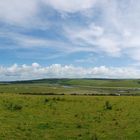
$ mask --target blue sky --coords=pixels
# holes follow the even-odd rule
[[[24,2],[17,0],[6,0],[1,0],[0,3],[0,80],[18,80],[42,78],[60,78],[64,77],[73,78],[90,77],[95,78],[99,77],[110,78],[140,78],[140,24],[140,0],[60,0],[24,0]]]

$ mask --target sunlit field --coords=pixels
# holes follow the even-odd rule
[[[132,87],[108,87],[101,87],[89,85],[85,85],[73,83],[74,84],[50,83],[15,83],[9,84],[1,84],[0,89],[1,94],[0,95],[0,139],[3,140],[45,140],[139,140],[140,136],[140,96],[129,96],[127,95],[131,93],[132,89],[135,90],[133,94],[137,91],[137,95],[139,94],[138,86]],[[120,89],[126,90],[127,92],[120,92]],[[126,94],[127,96],[121,95],[122,94]],[[128,93],[128,88],[130,90]],[[106,94],[109,92],[111,94]]]

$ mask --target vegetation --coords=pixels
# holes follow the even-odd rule
[[[40,83],[38,84],[43,83],[52,84],[67,85],[75,85],[73,86],[78,85],[86,86],[101,87],[140,87],[140,79],[121,79],[123,80],[119,79],[94,79],[90,78],[92,79],[45,79],[35,80],[23,81],[19,81],[13,82],[11,83],[15,83],[19,84],[20,83],[25,84],[29,83],[27,84]]]
[[[5,140],[9,139],[12,140],[22,140],[26,139],[31,140],[98,140],[119,140],[123,139],[132,140],[132,139],[139,140],[140,136],[140,112],[139,114],[140,106],[140,97],[117,97],[105,96],[107,97],[99,96],[68,96],[31,96],[11,94],[4,94],[0,96],[0,113],[1,111],[0,120],[0,139]]]
[[[16,93],[20,94],[43,95],[50,95],[61,94],[59,95],[68,94],[77,95],[81,94],[90,95],[133,95],[140,95],[140,80],[123,80],[95,79],[45,79],[43,80],[27,81],[9,82],[1,83],[0,86],[0,93]]]
[[[0,140],[44,140],[139,140],[140,136],[140,96],[119,96],[122,95],[139,95],[139,87],[137,84],[138,80],[132,80],[130,83],[130,87],[126,86],[126,80],[122,87],[118,86],[114,87],[109,85],[105,87],[92,86],[95,80],[85,79],[89,81],[78,80],[76,85],[76,80],[68,79],[63,79],[61,80],[55,81],[51,80],[52,83],[45,82],[48,80],[41,80],[45,83],[37,81],[27,82],[1,83],[0,88],[0,127]],[[99,85],[99,81],[103,84],[105,80],[96,80],[96,85]],[[98,95],[109,95],[107,96],[96,96]],[[59,81],[59,85],[56,81]],[[67,83],[73,83],[68,85]],[[115,81],[116,83],[119,81]],[[88,84],[85,82],[89,82]],[[91,81],[91,85],[89,84]]]

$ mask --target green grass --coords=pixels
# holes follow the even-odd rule
[[[104,80],[98,79],[54,79],[45,79],[43,80],[26,81],[22,81],[7,83],[1,83],[0,86],[0,93],[8,93],[27,94],[96,94],[114,94],[114,95],[119,93],[120,94],[127,94],[125,95],[131,94],[136,95],[140,95],[140,80],[109,80],[102,79]]]
[[[31,84],[36,83],[42,83],[53,84],[68,85],[75,85],[73,86],[77,85],[86,86],[101,87],[140,87],[140,79],[121,79],[123,80],[119,79],[44,79],[40,80],[35,80],[27,81],[23,81],[13,82],[16,83],[33,83]]]
[[[0,85],[0,140],[68,140],[140,140],[140,96],[95,96],[96,95],[114,95],[122,90],[124,95],[140,95],[139,84],[139,80],[109,80],[71,79],[56,79],[52,80],[30,81],[23,82],[9,83],[5,83]],[[93,94],[94,96],[83,96],[86,95],[91,95]],[[58,94],[62,94],[61,96]]]
[[[78,79],[80,80],[76,79],[70,79],[72,80],[68,80],[64,82],[61,83],[64,84],[64,83],[70,85],[75,85],[86,86],[101,87],[140,87],[140,80],[116,80],[118,79],[114,80],[108,79],[109,80],[105,79],[107,80],[103,79],[105,80],[98,79],[94,80],[95,79]]]
[[[14,140],[62,140],[92,140],[96,139],[103,140],[139,140],[140,136],[140,103],[140,97],[104,97],[96,96],[92,97],[84,96],[32,96],[6,94],[4,95],[0,95],[1,100],[0,101],[0,140],[8,140],[6,139]]]
[[[61,85],[57,85],[39,84],[13,84],[9,85],[0,85],[0,93],[6,94],[4,93],[21,94],[33,94],[37,95],[37,94],[41,95],[54,94],[91,94],[95,95],[102,94],[116,94],[121,92],[119,91],[123,91],[123,94],[134,94],[139,95],[140,89],[135,88],[131,88],[121,87],[122,88],[114,87],[101,87],[83,86],[75,86],[68,88]]]

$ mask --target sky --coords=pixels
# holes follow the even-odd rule
[[[18,0],[0,0],[0,81],[37,79],[46,78],[140,78],[140,0],[26,0],[22,1]]]

